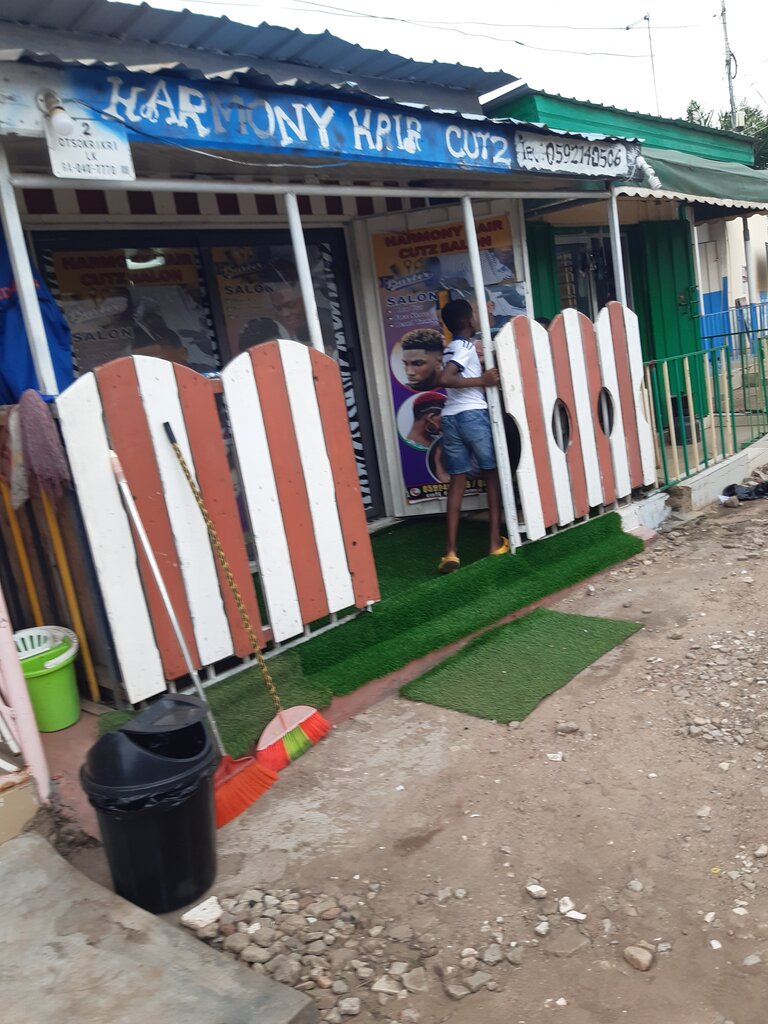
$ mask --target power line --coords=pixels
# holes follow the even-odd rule
[[[500,37],[496,34],[470,32],[447,23],[398,18],[394,16],[369,14],[338,8],[323,9],[326,5],[312,4],[318,9],[317,13],[324,13],[336,17],[353,17],[372,20],[385,21],[417,27],[429,28],[434,30],[452,32],[467,38],[484,39],[496,42],[509,43],[523,48],[542,52],[563,54],[576,56],[620,58],[625,59],[647,59],[645,54],[608,51],[584,51],[542,46],[507,37]],[[207,6],[222,7],[221,0],[190,0],[190,3]],[[240,6],[252,9],[255,5],[251,3],[239,4],[233,3],[229,0],[229,6]],[[291,10],[301,13],[308,13],[304,8],[284,7],[283,10]],[[300,0],[308,4],[311,0]],[[551,26],[556,29],[562,26]]]
[[[463,19],[459,21],[449,21],[444,19],[414,20],[391,15],[377,15],[331,4],[316,0],[297,0],[307,6],[358,17],[399,22],[406,24],[420,24],[443,27],[470,25],[489,28],[503,28],[559,29],[573,31],[625,31],[628,26],[570,25],[523,23],[507,23],[476,21],[472,19]],[[659,28],[678,30],[705,27],[702,25],[672,25],[668,26],[655,26]],[[206,3],[214,0],[205,0]]]

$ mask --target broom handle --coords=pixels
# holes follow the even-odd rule
[[[79,638],[85,673],[91,698],[97,704],[100,699],[98,683],[92,656],[63,541],[62,535],[51,502],[45,489],[41,485],[40,495],[51,541],[73,627]]]
[[[211,519],[196,482],[193,477],[170,424],[166,422],[163,426],[205,522],[211,544],[217,556],[236,604],[242,624],[248,636],[253,652],[256,656],[264,683],[278,716],[282,717],[283,707],[262,652],[238,587],[215,527]]]
[[[29,600],[35,625],[40,626],[44,624],[42,611],[31,569],[29,558],[26,551],[19,524],[18,518],[12,504],[9,488],[5,481],[0,480],[0,487],[11,534],[16,551],[27,596]]]
[[[160,570],[139,512],[132,495],[118,456],[113,450],[109,452],[113,471],[125,504],[153,576],[187,668],[199,697],[207,707],[211,728],[221,756],[225,756],[225,748],[215,720],[208,702],[198,673],[194,665]]]

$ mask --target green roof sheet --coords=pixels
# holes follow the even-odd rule
[[[713,198],[727,203],[734,201],[743,203],[768,204],[768,171],[750,168],[738,163],[708,160],[703,158],[644,146],[641,152],[661,181],[662,190],[692,197]]]
[[[753,145],[751,139],[735,132],[699,125],[680,119],[669,119],[542,92],[523,86],[504,96],[500,97],[484,105],[484,113],[495,118],[504,116],[543,122],[549,126],[579,133],[595,133],[640,139],[644,144],[660,150],[673,150],[715,161],[733,162],[751,166],[753,162]]]

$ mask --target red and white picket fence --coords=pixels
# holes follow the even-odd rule
[[[137,356],[117,360],[83,376],[57,399],[60,424],[127,700],[135,704],[160,692],[185,673],[184,662],[145,557],[136,543],[112,472],[109,450],[117,450],[196,666],[206,668],[251,655],[249,641],[208,539],[205,524],[162,426],[169,421],[197,481],[262,645],[279,644],[307,635],[309,626],[345,610],[365,608],[380,596],[355,463],[339,371],[333,359],[296,342],[278,341],[260,345],[233,359],[216,382],[166,360]],[[536,540],[655,483],[655,452],[644,387],[641,348],[636,316],[616,302],[600,312],[596,325],[573,309],[562,312],[547,330],[525,317],[516,317],[497,335],[496,350],[505,408],[519,429],[521,452],[515,478],[525,540]],[[566,444],[558,429],[558,402],[567,410]],[[262,620],[255,579],[267,614]]]
[[[595,324],[577,310],[567,309],[554,319],[548,329],[524,316],[515,317],[496,337],[496,357],[500,373],[505,410],[515,421],[520,434],[521,452],[516,474],[517,489],[524,519],[522,527],[528,540],[540,539],[553,526],[565,526],[590,514],[590,510],[613,506],[618,499],[629,497],[633,491],[656,482],[654,444],[644,385],[640,337],[636,314],[614,301],[601,311]],[[556,407],[558,400],[566,409],[570,428],[567,445],[558,437]]]
[[[234,602],[209,543],[205,524],[162,426],[169,421],[197,482],[261,642],[283,642],[302,635],[309,624],[351,608],[364,608],[380,596],[347,421],[346,407],[337,365],[332,358],[291,341],[266,343],[238,356],[222,372],[220,385],[178,364],[142,356],[119,359],[83,376],[57,399],[57,408],[76,491],[127,697],[134,704],[166,689],[168,681],[184,676],[185,666],[159,595],[122,504],[109,459],[110,448],[118,453],[197,667],[212,666],[232,656],[247,657],[251,648]],[[268,616],[262,622],[253,575],[257,574]],[[256,566],[250,564],[247,534],[252,537]],[[217,390],[222,392],[223,409],[217,405]]]

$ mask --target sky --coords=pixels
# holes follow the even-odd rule
[[[696,98],[706,110],[724,111],[729,106],[720,0],[584,0],[580,3],[542,0],[537,4],[500,4],[498,0],[478,0],[453,4],[439,0],[338,0],[285,0],[283,4],[260,0],[185,0],[152,0],[153,7],[226,17],[252,26],[265,22],[310,33],[329,32],[351,42],[421,60],[460,63],[492,71],[503,70],[539,89],[666,117],[683,117],[689,99]],[[737,105],[743,100],[768,110],[768,5],[751,0],[726,0],[729,43],[738,65],[735,87]],[[655,86],[650,50],[654,52]]]

